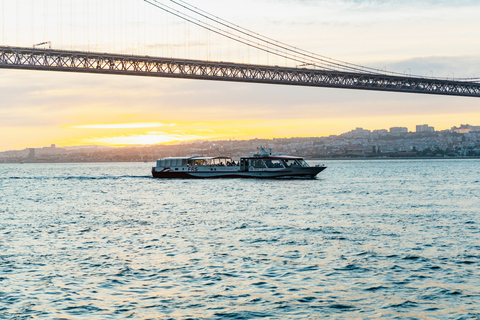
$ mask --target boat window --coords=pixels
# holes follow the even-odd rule
[[[266,166],[269,168],[284,168],[284,167],[281,160],[275,159],[265,159],[264,161]]]
[[[204,166],[205,164],[205,160],[203,159],[197,159],[195,160],[194,161],[194,166]]]
[[[207,165],[214,166],[232,166],[233,164],[232,159],[228,157],[224,157],[226,158],[218,158],[208,159],[207,161]]]
[[[248,159],[240,158],[240,159],[237,164],[238,165],[244,169],[244,168],[249,166],[249,162]]]
[[[289,168],[292,167],[299,167],[300,165],[297,161],[296,159],[290,159],[288,160],[283,160],[285,167]]]
[[[265,165],[262,159],[251,159],[250,162],[250,166],[253,166],[255,168],[265,168]]]
[[[299,159],[297,160],[302,167],[309,167],[308,163],[304,160],[303,159]]]
[[[213,158],[215,159],[212,159],[212,165],[215,166],[223,166],[224,164],[224,159],[217,158]]]
[[[167,167],[170,167],[171,165],[171,159],[165,159],[165,165],[163,166]]]

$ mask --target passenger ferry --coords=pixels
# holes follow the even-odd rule
[[[264,147],[260,147],[261,152],[248,156],[242,156],[237,162],[230,157],[221,156],[217,157],[174,157],[164,158],[157,160],[156,166],[152,168],[152,174],[154,178],[297,178],[313,178],[327,167],[321,166],[310,167],[306,161],[301,157],[290,156],[272,153],[272,150],[267,151]]]

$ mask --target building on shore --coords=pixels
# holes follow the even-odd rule
[[[408,133],[408,128],[406,127],[391,127],[389,130],[390,133],[395,134],[404,133]]]
[[[463,123],[460,127],[453,127],[451,128],[451,132],[464,134],[465,133],[477,132],[480,131],[480,126],[472,126],[468,124],[464,125]]]
[[[434,127],[432,127],[427,124],[422,124],[424,125],[416,125],[416,131],[417,133],[426,132],[435,132],[435,131]]]
[[[35,153],[35,148],[28,148],[29,153],[28,154],[27,160],[30,161],[35,161],[36,156]]]

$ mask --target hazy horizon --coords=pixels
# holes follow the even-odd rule
[[[230,140],[237,141],[245,141],[259,139],[273,140],[274,139],[284,139],[307,138],[317,138],[326,137],[330,135],[324,135],[322,136],[298,136],[262,138],[255,137],[251,138],[235,138],[235,137],[219,139],[201,139],[187,140],[179,141],[181,140],[166,142],[168,143],[144,144],[133,144],[111,145],[92,144],[76,145],[56,145],[55,143],[51,143],[46,145],[38,146],[29,146],[22,149],[18,149],[0,150],[0,152],[17,151],[21,151],[26,149],[33,148],[37,149],[50,147],[54,144],[56,148],[87,148],[91,147],[110,148],[137,147],[148,147],[164,145],[176,145],[186,143],[194,143],[202,141],[209,141],[213,142],[218,141],[226,141]],[[376,130],[388,130],[391,128],[386,128],[372,129],[360,127],[356,127],[349,130],[332,136],[336,136],[353,131],[360,128],[361,129],[368,130],[372,132]],[[435,132],[446,130],[449,130],[454,127],[458,127],[463,125],[478,126],[475,124],[463,123],[465,124],[458,124],[451,126],[446,129],[439,129],[434,127]],[[415,129],[407,128],[409,133],[415,133]],[[426,123],[419,124],[417,125],[422,125],[426,124],[432,127],[430,124]],[[395,127],[404,127],[406,126],[399,125]]]

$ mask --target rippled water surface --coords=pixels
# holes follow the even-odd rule
[[[82,164],[0,164],[0,319],[20,318],[109,319],[136,318],[193,319],[228,318],[233,319],[386,318],[480,319],[480,160],[374,160],[370,161],[327,161],[328,168],[314,180],[253,180],[231,179],[209,180],[163,180],[150,178],[150,163]]]

